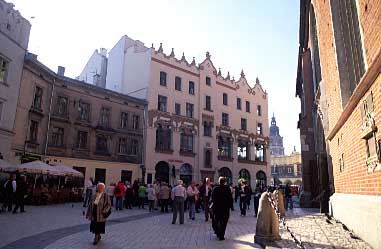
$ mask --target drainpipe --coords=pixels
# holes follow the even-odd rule
[[[46,139],[44,153],[44,159],[45,159],[47,152],[48,143],[48,139],[50,128],[51,116],[52,104],[54,93],[55,83],[55,79],[53,79],[52,86],[52,90],[50,98],[50,103],[49,107],[48,120],[46,136]]]

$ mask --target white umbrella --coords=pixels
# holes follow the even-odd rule
[[[47,164],[40,161],[33,161],[31,162],[22,164],[17,166],[18,171],[21,172],[31,173],[38,174],[42,174],[58,176],[62,176],[65,174],[64,173],[57,169]]]
[[[64,165],[54,165],[56,166],[52,166],[56,169],[62,172],[67,176],[80,177],[84,177],[82,173],[68,166]]]
[[[0,172],[13,172],[17,170],[16,166],[11,164],[8,162],[4,160],[0,159]]]

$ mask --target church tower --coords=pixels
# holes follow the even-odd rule
[[[270,130],[270,134],[269,139],[270,137],[270,146],[271,156],[280,156],[284,155],[283,138],[279,133],[279,128],[276,124],[276,122],[274,114],[273,115],[271,122]]]

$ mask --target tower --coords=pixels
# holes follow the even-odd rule
[[[279,156],[284,155],[283,138],[279,133],[279,128],[276,124],[276,120],[274,114],[271,120],[270,133],[270,152],[272,156]]]

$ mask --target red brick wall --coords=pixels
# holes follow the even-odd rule
[[[361,136],[361,128],[362,122],[359,107],[358,105],[346,122],[340,129],[329,143],[329,149],[332,159],[335,187],[335,191],[339,193],[346,193],[370,195],[381,195],[381,170],[369,173],[365,163],[366,157],[366,148],[365,141]],[[336,50],[333,32],[330,4],[330,0],[313,0],[315,10],[317,23],[322,74],[322,78],[326,85],[326,92],[328,104],[329,131],[335,126],[342,113],[342,109],[339,77],[336,58]],[[367,64],[371,66],[381,46],[381,0],[358,0],[358,10],[360,14],[360,20],[363,33],[363,38]],[[379,76],[367,93],[372,91],[373,95],[376,124],[381,131],[381,91],[380,87],[381,81],[381,76]],[[342,153],[344,153],[344,170],[340,173],[339,160]],[[378,139],[381,138],[381,132],[379,132]]]

